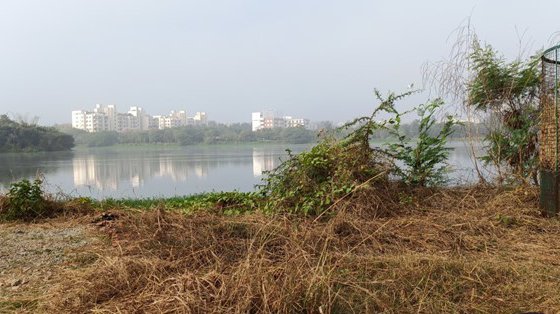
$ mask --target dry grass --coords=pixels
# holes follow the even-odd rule
[[[68,273],[67,279],[51,292],[50,303],[41,305],[49,312],[190,313],[371,313],[435,313],[461,312],[516,313],[526,311],[558,312],[560,306],[560,220],[540,218],[536,188],[506,191],[484,188],[424,190],[409,193],[364,189],[351,199],[338,203],[335,213],[317,219],[282,216],[271,217],[255,214],[233,217],[204,214],[185,216],[160,211],[121,215],[119,219],[104,228],[111,236],[119,254],[103,256],[88,270]]]

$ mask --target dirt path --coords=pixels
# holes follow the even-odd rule
[[[27,312],[33,312],[40,299],[45,297],[45,292],[60,280],[59,276],[64,270],[85,267],[92,264],[98,257],[97,252],[107,244],[96,230],[95,226],[86,219],[68,221],[56,220],[35,224],[0,224],[0,313]]]

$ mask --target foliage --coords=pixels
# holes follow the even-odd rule
[[[445,164],[449,150],[445,145],[457,122],[448,116],[441,130],[435,135],[431,135],[432,129],[436,123],[435,111],[444,104],[440,99],[420,107],[419,137],[415,145],[409,145],[410,139],[400,133],[401,117],[409,112],[399,113],[394,106],[396,102],[410,95],[415,91],[399,94],[391,93],[385,98],[376,90],[376,95],[380,103],[370,115],[359,117],[341,127],[339,131],[347,135],[340,139],[327,135],[309,151],[296,155],[292,155],[278,167],[269,173],[260,189],[261,193],[267,197],[266,209],[272,211],[286,211],[314,215],[321,214],[340,199],[350,195],[360,187],[386,182],[390,173],[398,174],[406,184],[421,185],[437,184],[443,181],[446,169]],[[397,143],[388,145],[384,148],[376,148],[371,145],[372,136],[382,130],[397,138]],[[390,114],[392,118],[382,121],[375,120],[380,112]]]
[[[117,132],[111,131],[106,132],[92,133],[88,137],[90,137],[87,143],[88,148],[89,147],[102,147],[111,146],[117,144],[119,141],[119,136]]]
[[[474,51],[471,56],[472,64],[472,68],[475,74],[469,85],[468,95],[469,99],[469,104],[479,110],[486,110],[491,109],[511,114],[526,107],[528,103],[532,103],[537,100],[539,83],[538,59],[532,59],[524,62],[519,60],[508,63],[490,46],[483,47],[476,45]]]
[[[59,151],[70,150],[74,145],[74,141],[73,137],[58,131],[54,128],[37,126],[38,125],[21,122],[12,121],[7,115],[0,115],[0,152],[14,152],[37,151]]]
[[[174,144],[185,145],[208,144],[238,143],[253,142],[279,142],[295,144],[315,142],[316,136],[315,131],[300,127],[292,128],[282,128],[261,130],[254,132],[251,129],[251,125],[246,123],[228,125],[218,124],[213,124],[206,126],[189,126],[172,128],[160,130],[134,131],[120,133],[110,132],[89,133],[85,131],[71,128],[67,126],[58,126],[62,131],[73,136],[77,144],[91,147],[108,146],[119,144]]]
[[[238,214],[253,210],[257,207],[260,202],[260,196],[255,193],[233,191],[231,192],[212,192],[194,195],[165,198],[127,199],[108,199],[101,201],[94,201],[93,205],[99,209],[124,208],[147,209],[164,209],[172,211],[180,211],[186,213],[191,213],[200,210],[214,211],[225,214]]]
[[[321,213],[338,199],[346,194],[351,193],[355,187],[376,176],[382,175],[383,168],[377,165],[374,156],[374,151],[370,148],[365,149],[357,143],[345,144],[332,138],[326,138],[309,151],[296,155],[292,155],[278,167],[269,173],[260,191],[267,197],[267,203],[264,210],[275,211],[287,210],[291,212],[315,215]]]
[[[538,136],[537,119],[538,113],[536,108],[527,108],[524,114],[517,116],[517,120],[515,127],[510,127],[503,125],[492,130],[489,133],[485,138],[485,147],[487,155],[480,157],[485,163],[499,165],[506,163],[512,170],[515,178],[524,180],[531,179],[536,185],[539,159],[537,144]]]
[[[450,148],[446,147],[447,139],[453,134],[453,127],[459,123],[451,115],[446,116],[443,126],[436,135],[432,135],[431,132],[436,123],[435,114],[437,110],[444,104],[441,99],[437,99],[419,107],[418,109],[420,118],[418,128],[418,140],[411,146],[411,139],[407,136],[402,134],[400,130],[400,113],[391,122],[390,133],[397,139],[397,143],[391,143],[387,144],[387,151],[398,161],[402,162],[404,166],[394,165],[394,172],[407,184],[419,186],[437,185],[445,182],[445,175],[449,170],[446,161],[448,159]]]
[[[160,130],[134,131],[120,133],[112,132],[89,133],[83,130],[73,129],[69,126],[61,125],[57,126],[61,131],[74,137],[76,144],[91,147],[109,146],[117,144],[171,144],[186,145],[209,144],[244,143],[267,142],[274,142],[296,144],[311,143],[316,142],[318,132],[299,127],[289,128],[265,129],[253,132],[249,123],[231,124],[232,125],[215,124],[207,126],[193,126],[172,128]],[[403,134],[413,137],[418,136],[418,120],[401,124]],[[392,138],[392,134],[385,129],[381,128],[376,130],[369,138],[374,139],[383,139]],[[336,131],[331,122],[317,122],[317,131],[330,132]],[[454,125],[454,131],[451,137],[465,137],[466,133],[463,126]],[[431,130],[436,133],[444,127],[442,123],[436,122]]]
[[[25,220],[30,220],[44,216],[47,209],[47,202],[43,195],[42,186],[42,180],[36,179],[32,182],[26,179],[11,184],[5,203],[0,207],[0,218],[4,220],[16,220],[20,219]]]
[[[489,46],[481,47],[476,41],[474,50],[470,57],[474,74],[468,85],[468,105],[479,111],[485,112],[496,118],[499,123],[495,124],[485,138],[487,155],[481,158],[487,163],[491,163],[499,167],[503,165],[507,166],[516,178],[524,180],[531,179],[537,184],[538,156],[538,99],[540,82],[537,59],[522,61],[505,62],[504,58]]]

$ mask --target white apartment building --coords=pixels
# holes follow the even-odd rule
[[[208,121],[207,120],[207,116],[205,112],[196,112],[195,116],[193,117],[193,121],[195,125],[207,125]]]
[[[109,120],[107,116],[103,114],[95,112],[89,112],[79,110],[81,111],[72,111],[72,127],[75,128],[85,130],[89,132],[98,132],[105,131],[109,130]]]
[[[252,131],[257,131],[263,129],[281,128],[296,127],[300,127],[309,128],[309,120],[301,118],[294,118],[290,116],[279,116],[273,112],[253,112],[251,122],[252,120]]]
[[[264,122],[264,117],[262,112],[253,112],[252,115],[252,130],[253,132],[259,130],[263,128]]]
[[[157,125],[159,129],[163,129],[191,125],[207,125],[208,123],[207,116],[205,112],[196,112],[195,117],[188,117],[186,111],[171,111],[170,115],[164,116],[154,116],[154,120],[157,121]]]
[[[108,120],[108,129],[102,131],[112,130],[116,130],[117,128],[117,117],[118,113],[117,110],[116,105],[109,105],[105,106],[100,104],[96,104],[94,111],[95,113],[102,114],[106,115]]]
[[[153,117],[152,117],[143,110],[143,108],[136,106],[134,106],[129,108],[128,114],[129,114],[135,117],[138,121],[138,128],[141,130],[146,130],[150,129],[155,128],[155,123]]]
[[[284,118],[286,125],[286,127],[301,127],[308,128],[310,124],[310,120],[302,118],[294,118],[290,116],[285,116]]]
[[[136,106],[132,106],[127,113],[119,113],[115,105],[111,105],[105,106],[98,103],[92,111],[86,111],[82,110],[72,111],[72,127],[90,132],[113,131],[122,132],[155,129],[163,129],[191,125],[203,125],[207,124],[207,116],[205,112],[197,112],[194,117],[188,117],[186,111],[173,111],[168,115],[158,115],[153,117],[146,113],[143,108]]]
[[[163,115],[154,116],[153,118],[158,129],[164,129],[183,126],[186,126],[188,119],[186,111],[171,111],[170,114],[165,116]]]
[[[182,121],[174,117],[170,116],[154,116],[154,120],[156,121],[156,125],[158,129],[165,129],[169,128],[178,127],[185,125]]]
[[[126,114],[118,113],[116,118],[116,127],[115,131],[120,132],[125,132],[130,131],[141,130],[139,118],[134,116],[130,114]]]

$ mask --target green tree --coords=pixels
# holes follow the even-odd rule
[[[476,41],[471,56],[473,76],[468,83],[468,92],[467,105],[478,111],[488,113],[498,121],[490,130],[485,139],[487,155],[482,157],[483,161],[493,164],[498,167],[505,166],[509,167],[514,179],[531,180],[537,185],[538,157],[538,124],[539,120],[538,105],[538,99],[540,83],[538,65],[538,59],[520,60],[508,62],[489,45],[482,46]]]
[[[398,161],[403,163],[403,166],[397,165],[394,166],[394,172],[407,184],[418,186],[438,185],[446,182],[446,174],[450,171],[447,162],[451,148],[446,147],[447,140],[453,133],[454,129],[453,127],[459,123],[451,116],[447,115],[443,124],[438,124],[435,118],[436,111],[443,106],[444,102],[440,98],[420,106],[418,109],[420,119],[412,126],[417,128],[414,130],[406,130],[409,132],[404,132],[400,126],[400,119],[396,118],[391,121],[390,126],[390,132],[397,140],[396,142],[387,144],[387,152]],[[412,141],[410,133],[418,135],[417,141]],[[443,126],[438,130],[433,130],[440,125]]]
[[[14,152],[37,151],[59,151],[70,150],[74,145],[74,138],[55,129],[50,127],[44,127],[33,124],[22,122],[18,122],[11,120],[6,114],[0,117],[0,152]]]

